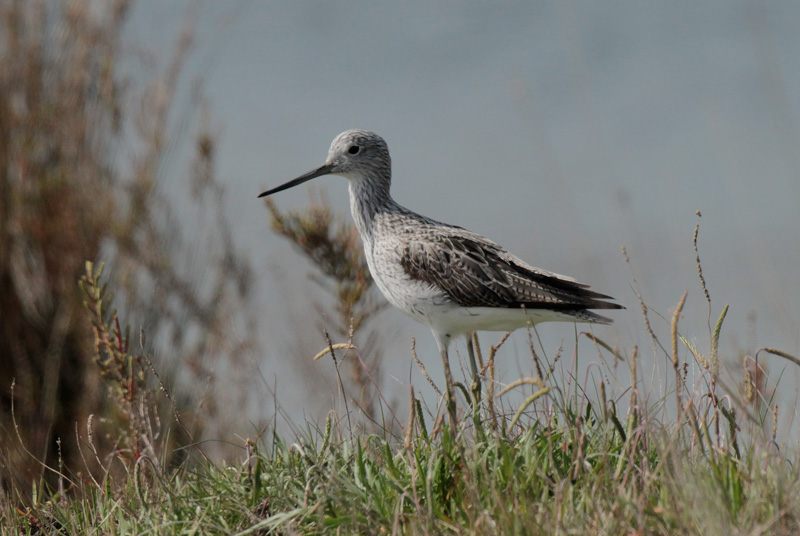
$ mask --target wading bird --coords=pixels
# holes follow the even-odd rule
[[[348,130],[337,136],[331,144],[327,159],[323,165],[282,185],[262,193],[259,197],[271,195],[324,175],[333,174],[342,176],[349,181],[351,212],[362,241],[368,266],[375,283],[389,302],[414,319],[432,329],[444,366],[448,412],[455,432],[456,410],[452,377],[449,364],[448,349],[451,338],[465,336],[475,383],[479,373],[475,363],[472,335],[475,331],[509,331],[546,321],[610,323],[610,319],[595,313],[591,309],[622,309],[620,305],[606,301],[613,298],[593,291],[571,278],[539,269],[527,264],[496,243],[463,228],[439,222],[406,209],[394,201],[390,195],[391,161],[387,143],[375,133],[363,130]]]

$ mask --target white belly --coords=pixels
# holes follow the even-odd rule
[[[546,321],[575,321],[575,317],[554,311],[534,309],[530,310],[512,308],[460,307],[452,305],[432,308],[428,310],[427,315],[430,327],[436,331],[454,336],[469,334],[475,331],[513,331],[520,328]]]

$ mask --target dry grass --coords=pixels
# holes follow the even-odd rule
[[[370,325],[377,313],[388,304],[381,299],[376,299],[373,283],[357,231],[348,220],[334,215],[326,200],[312,197],[309,207],[302,211],[282,212],[271,199],[265,199],[265,205],[270,213],[273,230],[290,241],[294,247],[310,260],[316,271],[308,277],[327,290],[333,300],[334,314],[327,314],[326,308],[318,304],[316,308],[327,322],[319,331],[324,331],[330,347],[332,342],[326,326],[330,325],[334,337],[339,340],[346,340],[355,350],[345,353],[343,360],[350,370],[347,392],[354,393],[352,401],[371,422],[382,427],[385,423],[378,423],[378,402],[375,388],[380,379],[382,351],[379,331]],[[345,390],[339,375],[340,387]]]
[[[119,40],[130,2],[120,0],[103,3],[80,0],[64,2],[0,0],[0,199],[0,365],[0,489],[14,489],[30,499],[32,480],[55,486],[59,475],[48,469],[60,467],[91,472],[102,468],[82,460],[80,446],[88,443],[86,422],[94,415],[93,447],[104,455],[117,449],[116,419],[101,375],[78,281],[87,260],[105,260],[116,297],[114,303],[135,326],[148,326],[148,336],[161,345],[170,344],[169,359],[162,364],[165,381],[205,385],[205,389],[181,390],[180,405],[188,410],[187,421],[196,438],[205,431],[218,435],[230,429],[230,420],[222,417],[226,395],[215,384],[214,370],[225,362],[245,376],[250,367],[242,361],[254,344],[254,326],[247,305],[251,279],[249,264],[233,245],[230,229],[221,212],[223,190],[214,176],[214,138],[202,123],[175,116],[173,100],[193,37],[189,26],[180,37],[164,70],[141,67],[141,93],[136,94],[116,70],[122,56]],[[210,228],[202,262],[198,263],[198,244],[183,240],[184,227],[198,222],[178,220],[161,187],[165,161],[174,157],[175,136],[195,139],[195,150],[186,185],[193,208],[206,216]],[[234,405],[244,404],[248,391],[239,389]],[[117,344],[128,338],[115,327]],[[173,123],[190,125],[175,130]],[[202,419],[191,415],[199,409]]]

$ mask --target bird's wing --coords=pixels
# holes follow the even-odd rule
[[[453,302],[463,307],[494,307],[566,310],[601,308],[621,308],[616,304],[600,301],[610,297],[588,290],[587,286],[567,278],[531,267],[508,253],[499,245],[469,231],[454,227],[444,234],[440,227],[436,233],[430,233],[421,240],[406,243],[402,252],[402,266],[408,277],[428,283],[442,289]]]

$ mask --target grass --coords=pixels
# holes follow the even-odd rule
[[[711,350],[708,358],[694,346],[680,343],[678,306],[671,322],[672,345],[662,353],[670,368],[677,357],[679,389],[652,403],[639,395],[636,368],[639,357],[636,350],[626,356],[591,334],[576,334],[591,340],[597,350],[627,362],[632,384],[617,394],[600,381],[597,397],[591,397],[564,368],[563,359],[536,354],[545,376],[517,383],[516,389],[530,390],[513,408],[498,395],[473,404],[468,389],[459,389],[462,415],[455,435],[440,412],[427,412],[410,389],[408,419],[403,426],[377,427],[371,433],[332,412],[321,429],[311,425],[288,440],[274,433],[244,442],[240,458],[221,463],[202,458],[196,445],[182,463],[166,468],[149,452],[136,446],[143,433],[141,420],[132,420],[125,453],[116,457],[123,473],[108,470],[104,479],[96,480],[77,474],[63,475],[59,490],[34,489],[34,502],[26,507],[3,503],[0,527],[21,534],[568,534],[797,534],[800,529],[800,461],[797,449],[777,450],[777,407],[758,401],[764,394],[763,386],[734,400],[729,391],[724,404],[712,359],[725,314],[709,332]],[[117,322],[106,322],[97,299],[89,302],[99,341],[120,336]],[[83,283],[88,296],[96,295],[99,278],[90,265]],[[690,366],[707,372],[696,385],[686,386],[683,370]],[[492,347],[484,370],[488,378],[497,349]],[[137,374],[140,391],[147,383],[144,367]],[[766,349],[790,360],[797,359],[787,353]],[[120,405],[130,404],[122,393]]]
[[[119,490],[83,481],[71,494],[59,495],[24,511],[5,512],[4,525],[23,534],[444,534],[796,534],[800,524],[797,514],[800,502],[796,455],[789,459],[752,445],[738,456],[733,449],[718,449],[707,426],[694,433],[685,427],[666,430],[642,422],[620,431],[618,415],[602,415],[590,404],[583,415],[544,404],[537,416],[510,432],[493,432],[488,425],[474,430],[464,422],[456,438],[447,426],[429,430],[418,422],[405,442],[374,434],[343,436],[338,418],[330,416],[324,430],[312,430],[291,442],[275,439],[262,451],[249,441],[246,456],[231,465],[201,464],[189,470],[184,467],[146,483],[142,469],[150,460],[141,457]]]

